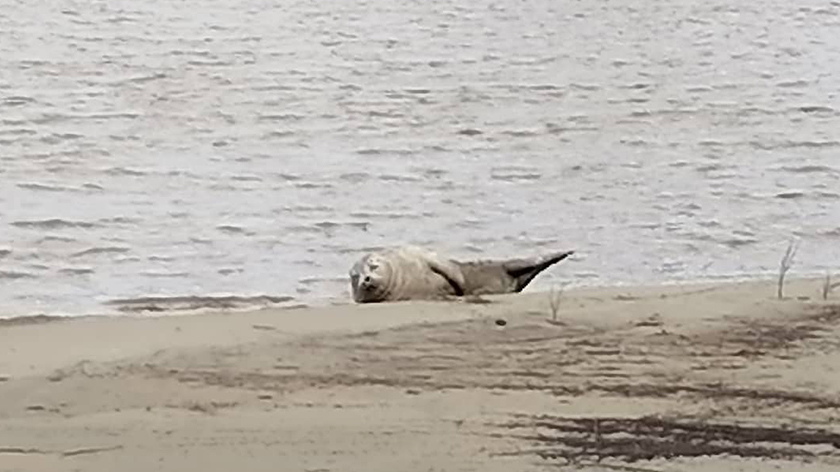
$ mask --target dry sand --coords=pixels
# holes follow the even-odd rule
[[[547,293],[535,293],[487,298],[492,303],[403,303],[168,317],[96,318],[0,326],[0,470],[43,471],[262,471],[433,471],[627,470],[631,471],[840,470],[840,299],[820,300],[818,280],[791,281],[786,301],[775,300],[773,283],[578,290],[564,294],[555,321],[551,320]]]

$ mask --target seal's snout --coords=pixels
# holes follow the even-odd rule
[[[370,275],[365,275],[362,279],[360,285],[361,289],[368,291],[375,291],[377,288],[379,279]]]

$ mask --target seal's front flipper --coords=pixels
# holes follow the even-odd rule
[[[428,263],[430,270],[445,279],[452,289],[452,293],[456,296],[463,296],[465,284],[463,275],[458,267],[454,264],[441,261],[429,261]]]
[[[520,292],[540,273],[549,267],[561,261],[574,253],[574,251],[567,251],[550,254],[546,256],[536,258],[524,259],[517,259],[506,261],[502,264],[503,269],[514,279],[514,292]]]

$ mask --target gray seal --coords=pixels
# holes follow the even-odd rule
[[[557,252],[538,257],[502,260],[486,260],[462,262],[442,257],[434,252],[414,246],[404,246],[367,254],[352,266],[349,272],[353,299],[359,303],[448,298],[454,296],[470,296],[521,292],[537,275],[556,263],[572,255],[573,251]]]

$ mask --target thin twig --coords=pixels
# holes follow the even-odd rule
[[[832,289],[831,277],[831,273],[827,273],[825,278],[822,292],[822,296],[823,300],[827,300],[830,293]]]
[[[553,322],[557,322],[557,313],[559,309],[562,299],[564,287],[562,287],[558,290],[553,286],[549,294],[549,305]]]
[[[777,297],[782,300],[783,294],[784,282],[786,274],[792,266],[798,247],[798,242],[790,241],[786,251],[780,263],[779,275],[778,280]]]

